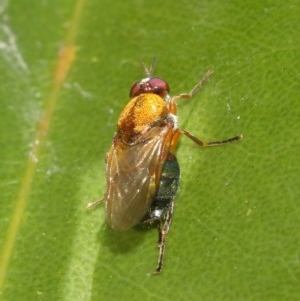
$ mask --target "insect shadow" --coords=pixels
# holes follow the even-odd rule
[[[98,233],[98,240],[101,241],[104,246],[108,247],[111,252],[115,253],[124,254],[130,252],[134,249],[138,248],[143,242],[147,237],[146,232],[151,232],[152,229],[156,229],[158,227],[155,225],[143,224],[139,224],[133,228],[129,230],[123,232],[115,231],[105,224],[104,223]]]

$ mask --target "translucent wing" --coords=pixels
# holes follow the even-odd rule
[[[116,135],[112,146],[108,153],[106,160],[107,160],[107,190],[104,196],[104,200],[106,204],[106,221],[113,229],[123,231],[128,229],[139,223],[145,215],[153,201],[163,166],[173,134],[173,130],[167,126],[163,127],[155,127],[149,130],[146,141],[133,145],[124,145]]]

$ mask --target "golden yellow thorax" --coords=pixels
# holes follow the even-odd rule
[[[159,96],[155,94],[149,93],[145,93],[133,98],[129,102],[125,107],[121,113],[118,122],[118,129],[124,141],[128,142],[133,141],[135,137],[146,132],[149,127],[150,129],[152,125],[160,121],[160,120],[164,120],[168,112],[168,107],[166,102]]]

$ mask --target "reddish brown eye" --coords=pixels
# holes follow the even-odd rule
[[[140,81],[136,82],[132,87],[130,91],[130,97],[132,98],[144,93],[153,93],[158,95],[162,97],[169,93],[169,86],[167,82],[159,78],[145,78]]]

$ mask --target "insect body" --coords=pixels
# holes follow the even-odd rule
[[[155,273],[160,273],[162,266],[165,247],[165,242],[169,229],[172,218],[173,211],[174,207],[174,200],[177,193],[179,189],[180,171],[179,165],[177,159],[174,154],[170,152],[167,156],[161,175],[159,185],[154,199],[149,210],[146,215],[141,222],[148,223],[152,223],[156,222],[158,226],[159,237],[158,242],[158,246],[160,250],[159,255],[158,264]]]
[[[179,164],[174,154],[180,134],[185,135],[202,147],[220,145],[242,139],[242,134],[229,139],[207,143],[202,141],[190,133],[178,127],[177,114],[177,99],[190,99],[196,94],[212,73],[208,71],[201,81],[190,92],[173,96],[169,96],[169,86],[164,80],[152,76],[154,65],[154,61],[149,69],[143,64],[147,77],[135,83],[130,90],[131,99],[121,113],[117,124],[117,128],[112,145],[106,156],[106,192],[101,200],[88,204],[89,209],[104,201],[106,222],[111,228],[121,231],[125,231],[140,223],[157,223],[159,235],[158,243],[159,251],[158,264],[155,273],[161,273],[165,244],[172,218],[175,197],[178,191],[180,174]]]

